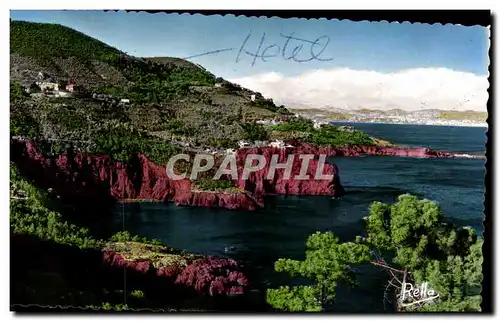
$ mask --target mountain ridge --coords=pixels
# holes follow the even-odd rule
[[[256,120],[287,116],[291,113],[283,107],[277,106],[259,93],[242,87],[214,75],[199,65],[174,57],[134,57],[91,37],[67,27],[57,24],[34,23],[22,21],[11,21],[10,75],[11,79],[11,121],[16,122],[14,129],[21,129],[26,117],[37,123],[40,130],[37,135],[46,139],[60,139],[66,137],[94,137],[97,129],[112,126],[130,127],[139,132],[144,131],[153,139],[165,142],[174,139],[186,140],[201,146],[236,147],[239,140],[248,138],[249,132],[243,125]],[[70,82],[82,87],[85,97],[64,100],[41,93],[36,98],[31,94],[26,96],[25,91],[31,86],[37,87],[36,82],[60,83],[62,88]],[[56,118],[53,113],[64,115]],[[119,104],[124,100],[128,104]]]

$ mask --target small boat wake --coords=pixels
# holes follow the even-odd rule
[[[460,158],[477,159],[484,159],[487,157],[483,154],[478,154],[460,153],[452,153],[453,157],[456,158]]]

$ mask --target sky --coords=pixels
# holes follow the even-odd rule
[[[254,18],[214,15],[210,16],[182,14],[109,12],[97,11],[10,11],[13,20],[59,23],[85,33],[129,54],[142,57],[167,56],[186,58],[201,65],[214,74],[247,87],[290,107],[315,108],[335,108],[422,109],[475,110],[486,111],[488,66],[489,29],[479,26],[470,27],[455,25],[398,23],[317,19]]]

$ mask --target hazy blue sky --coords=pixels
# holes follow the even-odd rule
[[[87,11],[11,11],[11,19],[59,23],[76,29],[131,54],[139,56],[170,56],[185,57],[216,50],[230,48],[235,50],[192,59],[218,75],[230,78],[246,76],[272,70],[287,76],[297,75],[309,69],[320,69],[338,67],[386,72],[418,67],[440,67],[482,75],[487,75],[488,36],[484,27],[473,27],[377,22],[363,22],[293,19],[286,20],[277,18],[256,18],[191,15]],[[320,58],[332,60],[301,62],[283,59],[281,54],[264,62],[258,59],[252,67],[253,58],[247,55],[240,56],[240,61],[236,64],[236,57],[245,39],[251,33],[245,48],[248,52],[256,51],[264,32],[265,37],[261,50],[272,44],[280,46],[271,48],[267,53],[279,53],[286,41],[280,34],[288,35],[294,32],[294,36],[312,41],[323,37],[315,51],[319,52],[329,37],[329,43]],[[305,44],[298,58],[310,56],[310,45]],[[300,43],[291,41],[288,46],[287,58]]]

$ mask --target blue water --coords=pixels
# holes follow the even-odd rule
[[[484,159],[425,159],[382,157],[345,158],[333,158],[339,168],[341,181],[347,192],[343,199],[334,200],[328,197],[270,197],[264,210],[257,212],[247,212],[212,209],[181,207],[165,204],[122,204],[117,208],[112,225],[115,232],[124,228],[135,234],[160,239],[170,246],[198,253],[232,257],[249,268],[249,274],[255,286],[259,288],[274,287],[283,283],[287,277],[273,272],[273,264],[276,259],[283,257],[303,259],[305,239],[313,232],[330,230],[344,240],[350,240],[363,233],[362,217],[368,215],[368,207],[372,201],[393,202],[398,195],[410,192],[435,201],[440,205],[446,217],[458,224],[471,226],[481,233],[484,213]],[[403,145],[426,146],[436,149],[469,153],[485,153],[485,128],[383,124],[354,124],[356,128],[375,136]],[[383,311],[383,293],[386,282],[382,272],[372,267],[361,267],[358,272],[361,285],[357,290],[339,289],[336,302],[332,310],[345,312],[372,312]],[[235,247],[228,252],[224,251],[227,246]]]

